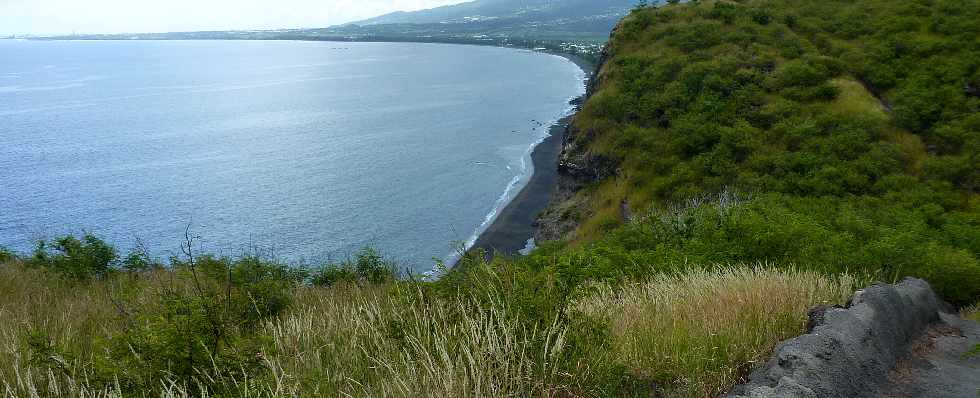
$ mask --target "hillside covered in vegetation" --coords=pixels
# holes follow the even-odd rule
[[[590,97],[577,117],[563,160],[564,195],[542,219],[564,234],[526,257],[485,262],[480,254],[469,255],[437,282],[396,277],[396,266],[368,249],[345,262],[302,268],[254,255],[235,259],[201,255],[191,234],[181,252],[163,265],[138,249],[126,254],[92,236],[40,243],[34,253],[0,253],[0,393],[5,396],[244,397],[340,396],[453,397],[514,396],[717,396],[739,382],[783,340],[805,332],[807,308],[841,303],[867,282],[911,275],[926,278],[946,300],[965,307],[980,300],[980,1],[921,0],[749,0],[741,2],[704,1],[636,9],[617,26]]]
[[[646,9],[627,17],[613,36],[594,93],[578,117],[565,161],[582,188],[551,210],[550,217],[582,225],[566,235],[576,248],[563,255],[573,270],[600,268],[629,273],[622,265],[641,264],[636,274],[645,273],[650,264],[731,262],[767,260],[830,271],[871,271],[895,276],[918,275],[937,285],[947,299],[961,304],[980,298],[980,24],[980,2],[974,1],[782,1],[706,2]],[[702,199],[725,191],[740,200],[712,204]],[[693,200],[701,205],[675,215]],[[621,228],[627,218],[636,222]]]

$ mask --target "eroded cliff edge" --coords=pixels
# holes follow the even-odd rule
[[[609,159],[590,153],[583,143],[588,133],[577,126],[574,119],[565,126],[562,138],[562,148],[558,163],[558,180],[556,190],[549,206],[539,215],[535,225],[534,239],[539,242],[559,240],[568,237],[578,226],[588,208],[584,198],[577,195],[584,187],[613,175],[617,169],[615,163]],[[605,66],[612,57],[611,49],[607,46],[603,51],[587,84],[586,93],[580,100],[579,109],[596,93],[605,75]],[[611,32],[610,38],[616,35],[618,27]]]
[[[810,313],[809,333],[783,342],[769,361],[751,374],[748,382],[733,389],[726,398],[860,397],[912,396],[923,397],[965,397],[976,396],[980,383],[980,358],[968,356],[971,347],[980,341],[980,324],[964,320],[953,314],[952,308],[939,299],[926,281],[909,278],[895,285],[877,284],[856,293],[845,308],[819,308]]]

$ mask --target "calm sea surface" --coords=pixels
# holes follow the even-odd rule
[[[423,44],[224,41],[38,42],[0,40],[0,246],[28,252],[36,240],[68,233],[92,232],[126,251],[139,238],[160,258],[178,251],[186,226],[202,237],[205,251],[237,256],[250,247],[273,250],[278,257],[296,261],[342,258],[368,244],[422,272],[432,267],[434,258],[448,258],[453,241],[471,241],[519,188],[530,172],[529,149],[547,133],[544,127],[569,112],[568,100],[583,93],[582,71],[571,62],[554,56],[503,48]]]

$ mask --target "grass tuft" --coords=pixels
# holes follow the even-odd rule
[[[656,276],[646,282],[615,287],[607,285],[599,286],[596,293],[576,301],[574,307],[578,312],[608,323],[615,355],[637,377],[669,386],[679,395],[697,397],[714,397],[738,383],[751,367],[768,357],[778,342],[804,333],[808,309],[819,304],[840,304],[854,291],[855,280],[849,276],[829,277],[808,271],[777,270],[767,264],[754,268],[719,267],[715,269],[690,271],[684,274]]]
[[[980,303],[978,303],[973,305],[966,307],[961,311],[962,316],[967,319],[980,322]]]

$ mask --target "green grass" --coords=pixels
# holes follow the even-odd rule
[[[886,110],[882,103],[876,98],[859,82],[851,78],[842,78],[836,78],[831,80],[831,84],[839,90],[837,97],[831,104],[831,108],[835,111],[847,114],[860,114],[867,115],[884,120],[890,118]]]
[[[967,319],[976,321],[980,322],[980,303],[979,303],[964,308],[961,313],[964,318]]]
[[[980,82],[980,0],[922,2],[909,0],[822,1],[752,0],[741,2],[703,1],[639,10],[625,19],[612,38],[597,90],[574,120],[574,157],[602,164],[611,177],[589,184],[552,212],[580,227],[564,242],[547,242],[529,256],[484,263],[476,252],[437,283],[395,279],[391,262],[368,250],[345,262],[307,271],[257,257],[232,259],[193,255],[188,241],[184,255],[163,266],[138,249],[125,256],[95,237],[61,238],[20,259],[0,249],[0,312],[0,381],[4,397],[92,397],[486,396],[595,397],[650,396],[653,385],[678,396],[711,396],[735,384],[781,340],[800,333],[808,306],[844,301],[858,280],[895,280],[908,275],[927,279],[945,300],[964,306],[980,299],[980,98],[967,93]],[[628,201],[635,219],[625,224],[619,206]]]
[[[740,2],[704,1],[637,10],[623,21],[609,42],[608,58],[599,75],[597,89],[574,120],[571,157],[581,164],[591,158],[611,176],[587,185],[572,201],[557,206],[578,219],[579,227],[567,236],[566,260],[585,267],[599,263],[626,264],[655,262],[660,269],[685,258],[713,262],[772,261],[834,272],[851,269],[897,276],[918,276],[928,280],[949,300],[963,306],[980,298],[980,172],[980,99],[963,88],[980,85],[980,17],[980,0],[930,2],[870,0],[860,2],[757,0]],[[663,225],[624,226],[619,207],[627,201],[635,215],[659,214],[675,204],[727,191],[738,191],[761,198],[742,211],[722,217],[723,229],[692,228],[698,235],[649,235],[642,228],[660,229]]]
[[[751,365],[767,355],[777,341],[802,332],[806,309],[817,304],[842,302],[852,291],[852,280],[799,271],[780,271],[770,267],[719,267],[687,274],[656,277],[646,282],[624,285],[583,286],[562,311],[539,321],[523,317],[502,273],[490,272],[488,291],[469,294],[438,293],[439,285],[411,282],[372,284],[341,283],[328,287],[297,285],[287,290],[291,305],[277,316],[267,318],[255,329],[242,333],[219,355],[211,354],[188,380],[162,370],[135,376],[133,366],[163,365],[146,356],[165,354],[141,350],[132,333],[166,313],[157,289],[176,284],[194,284],[189,275],[162,270],[120,273],[82,283],[68,281],[44,269],[9,263],[0,267],[0,359],[0,383],[5,397],[47,396],[210,396],[235,397],[352,396],[359,397],[616,396],[645,393],[631,388],[650,378],[688,396],[703,396],[734,384]],[[144,337],[165,338],[162,328]],[[228,355],[229,351],[250,353],[245,358]],[[131,318],[127,310],[153,316]],[[127,307],[138,302],[143,308]]]
[[[712,397],[719,395],[741,380],[752,365],[766,361],[778,342],[805,333],[806,311],[817,304],[827,305],[844,304],[855,289],[855,280],[846,276],[834,278],[807,271],[779,270],[770,266],[753,267],[725,267],[656,276],[647,281],[617,286],[601,285],[595,293],[574,302],[573,309],[607,323],[611,331],[612,356],[623,363],[633,374],[671,387],[677,396]]]
[[[339,284],[329,288],[298,286],[289,289],[291,308],[228,343],[221,356],[206,352],[203,336],[191,336],[190,344],[202,343],[195,350],[209,356],[188,380],[170,375],[167,368],[160,368],[143,379],[130,374],[134,370],[116,364],[168,366],[149,357],[163,353],[141,350],[131,331],[154,326],[153,333],[141,338],[167,338],[165,329],[157,327],[152,318],[166,315],[157,289],[172,284],[193,284],[189,276],[163,271],[140,274],[121,274],[82,284],[69,283],[46,271],[17,265],[0,266],[0,294],[5,299],[0,305],[0,381],[6,396],[58,396],[60,391],[75,397],[106,390],[112,396],[152,396],[157,394],[230,396],[403,396],[518,396],[547,395],[564,388],[557,373],[567,327],[563,322],[537,325],[527,324],[509,316],[507,305],[495,299],[484,302],[466,297],[444,299],[427,297],[422,286],[407,282],[375,285]],[[120,290],[139,291],[126,301],[143,305],[137,311],[151,316],[131,319],[118,306],[123,299]],[[251,352],[247,358],[231,356],[226,351]]]

